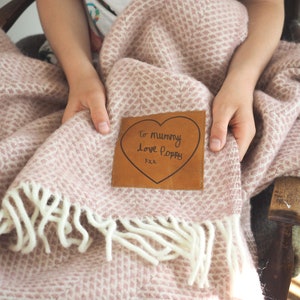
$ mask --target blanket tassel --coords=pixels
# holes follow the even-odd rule
[[[38,238],[42,241],[47,253],[51,251],[46,232],[46,225],[50,223],[56,224],[57,235],[63,247],[77,246],[80,252],[85,252],[92,243],[92,238],[82,222],[83,215],[86,221],[106,238],[106,256],[109,261],[113,259],[113,242],[118,243],[130,250],[135,252],[149,262],[155,265],[163,261],[173,260],[180,256],[189,261],[191,271],[187,282],[191,286],[195,284],[200,288],[209,288],[209,272],[211,267],[216,233],[221,234],[227,245],[226,256],[230,274],[232,279],[238,278],[237,274],[242,274],[239,263],[246,260],[247,254],[243,252],[244,247],[240,232],[240,220],[237,214],[215,222],[208,221],[198,224],[179,220],[173,216],[152,218],[148,217],[142,219],[136,218],[131,219],[121,218],[117,220],[110,218],[102,218],[87,207],[82,207],[72,204],[62,196],[46,190],[35,184],[23,183],[5,196],[0,213],[0,235],[15,230],[17,237],[17,243],[11,246],[12,251],[31,252],[37,245]],[[76,230],[76,237],[71,233]],[[81,237],[77,237],[79,232]]]

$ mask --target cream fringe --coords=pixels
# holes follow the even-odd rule
[[[106,240],[106,254],[108,261],[112,260],[112,254],[113,242],[117,242],[128,249],[135,252],[146,260],[155,265],[162,261],[171,260],[181,256],[190,261],[191,273],[188,281],[189,285],[197,284],[199,288],[209,288],[209,274],[212,258],[216,232],[221,234],[227,245],[226,255],[230,274],[232,279],[236,278],[237,274],[241,274],[243,267],[241,263],[247,261],[247,254],[241,232],[239,215],[233,215],[215,222],[206,221],[202,224],[188,223],[183,220],[179,220],[172,216],[155,218],[147,217],[142,220],[137,218],[133,219],[124,218],[117,220],[110,218],[103,219],[87,207],[81,207],[77,204],[73,205],[61,195],[52,193],[33,183],[22,183],[16,188],[8,192],[3,200],[0,212],[0,235],[16,230],[17,240],[16,244],[11,246],[11,250],[29,253],[35,248],[39,239],[43,242],[46,252],[50,254],[50,246],[45,231],[47,223],[56,223],[57,235],[63,247],[78,246],[79,252],[85,252],[92,243],[92,239],[80,220],[84,215],[89,224],[102,233]],[[75,230],[81,234],[80,238],[68,237]],[[26,203],[29,207],[25,208],[23,199],[24,195],[28,199]],[[121,223],[123,230],[118,228]],[[157,250],[154,245],[158,246]]]

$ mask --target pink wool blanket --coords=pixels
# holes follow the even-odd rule
[[[88,112],[81,112],[65,124],[60,126],[68,91],[62,72],[58,67],[23,56],[1,31],[0,36],[0,233],[0,299],[252,299],[262,299],[262,293],[256,269],[255,255],[256,251],[250,227],[250,208],[249,199],[270,184],[276,177],[284,175],[300,176],[300,84],[300,49],[298,45],[282,42],[262,76],[254,94],[254,110],[257,123],[257,134],[244,162],[240,165],[235,139],[229,134],[225,149],[216,155],[208,150],[208,134],[211,122],[210,110],[212,101],[224,78],[232,54],[247,35],[247,10],[238,2],[232,0],[212,1],[179,1],[138,0],[133,2],[120,17],[105,40],[100,57],[100,67],[107,90],[108,106],[112,129],[110,134],[102,136],[95,131]],[[204,190],[195,191],[111,187],[111,177],[114,151],[122,117],[134,117],[166,112],[189,111],[206,110],[206,127],[204,164]]]

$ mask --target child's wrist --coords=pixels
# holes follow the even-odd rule
[[[249,70],[238,70],[234,71],[229,71],[225,79],[224,84],[227,84],[241,88],[246,92],[251,92],[252,94],[254,90],[257,82],[258,75],[254,73]]]
[[[100,80],[97,72],[91,63],[90,65],[82,66],[83,67],[76,66],[78,67],[71,70],[69,70],[66,73],[67,80],[69,85],[76,85],[81,82],[84,78],[85,81],[87,78]]]

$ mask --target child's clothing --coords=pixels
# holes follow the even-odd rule
[[[92,29],[99,33],[99,35],[105,36],[109,31],[116,18],[116,16],[120,14],[132,0],[84,0],[88,12],[89,20],[93,23],[89,25],[93,28]]]
[[[92,47],[92,51],[98,52],[101,46],[103,38],[109,31],[116,18],[127,6],[132,0],[83,0],[86,8],[90,29],[90,35]],[[39,56],[41,59],[57,65],[57,60],[47,40],[42,46],[39,51]]]

